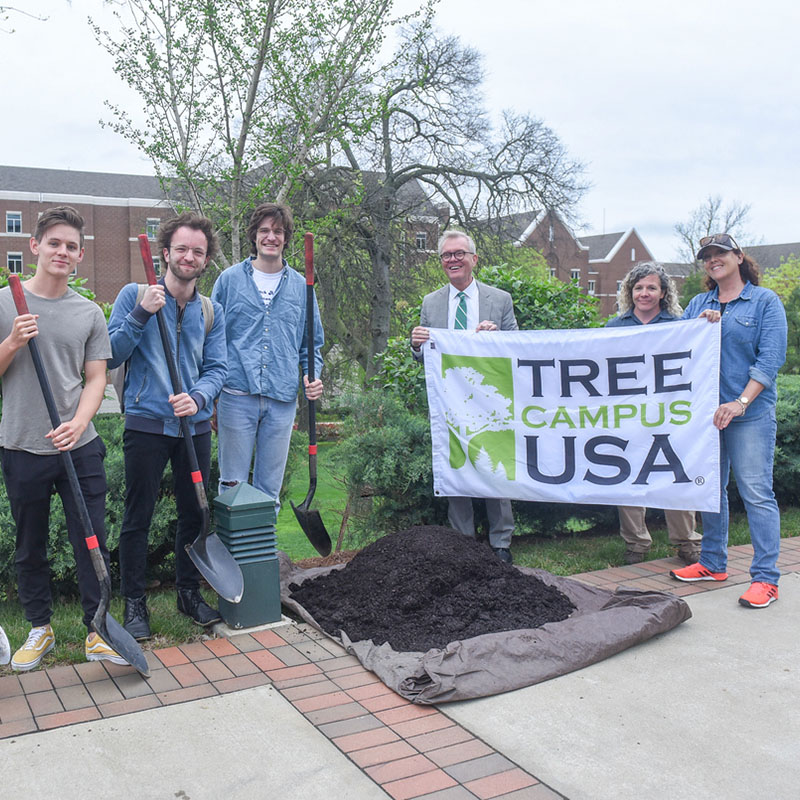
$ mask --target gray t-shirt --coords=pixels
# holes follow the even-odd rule
[[[104,315],[95,303],[70,289],[58,299],[41,298],[25,290],[25,296],[30,313],[39,314],[37,343],[62,422],[75,416],[83,387],[83,368],[87,361],[106,360],[111,357],[111,348]],[[18,351],[2,378],[2,416],[0,420],[0,447],[43,455],[58,455],[58,451],[45,436],[52,427],[28,346]],[[0,289],[0,341],[6,338],[12,330],[14,317],[18,316],[10,289]],[[91,422],[74,449],[85,445],[98,435]]]

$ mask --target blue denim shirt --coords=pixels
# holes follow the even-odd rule
[[[134,283],[124,286],[114,303],[108,327],[113,354],[107,365],[112,369],[129,360],[125,381],[124,393],[126,428],[176,437],[180,435],[180,423],[167,399],[173,391],[156,317],[136,304],[138,285]],[[214,323],[207,337],[201,301],[197,294],[185,305],[178,339],[178,306],[173,297],[165,291],[166,303],[162,310],[174,355],[178,353],[179,372],[183,388],[197,403],[199,411],[188,420],[193,434],[209,432],[214,399],[219,395],[227,373],[224,311],[219,304],[214,303]]]
[[[731,402],[740,396],[749,380],[753,379],[765,387],[753,402],[746,415],[734,417],[733,423],[766,414],[775,407],[777,399],[776,375],[785,360],[787,343],[787,325],[785,311],[779,298],[772,290],[752,285],[748,280],[739,297],[727,303],[722,319],[720,365],[720,403]],[[683,319],[694,319],[707,309],[720,310],[718,286],[711,291],[694,297],[684,312]]]
[[[604,327],[626,327],[645,324],[635,316],[633,306],[631,308],[606,322]],[[666,311],[662,309],[657,316],[650,320],[649,324],[653,324],[673,321],[677,318]]]
[[[298,365],[307,375],[308,362],[306,312],[306,283],[304,277],[285,262],[278,287],[267,309],[253,280],[252,256],[224,270],[215,283],[211,297],[224,307],[227,337],[228,371],[225,387],[252,395],[261,395],[284,402],[296,399],[299,384]],[[315,348],[315,377],[319,377],[322,369],[321,349],[325,341],[317,304],[314,296]]]

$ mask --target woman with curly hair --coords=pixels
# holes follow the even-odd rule
[[[675,285],[660,263],[650,261],[637,264],[630,270],[621,283],[618,295],[619,314],[606,323],[606,327],[621,327],[670,322],[681,318],[682,310],[679,304]],[[644,561],[652,545],[652,539],[645,522],[646,509],[642,507],[619,506],[620,534],[626,543],[625,561],[628,565]],[[670,543],[677,547],[677,555],[687,564],[694,564],[699,559],[701,535],[695,531],[695,515],[694,511],[664,510]]]
[[[670,572],[673,577],[682,581],[723,581],[727,579],[728,506],[727,485],[732,466],[747,516],[754,554],[750,570],[752,584],[738,601],[746,607],[763,608],[778,599],[780,531],[780,516],[773,489],[773,463],[776,435],[777,374],[786,357],[787,325],[783,304],[774,292],[759,285],[758,265],[743,251],[729,234],[723,233],[701,238],[697,259],[703,262],[708,292],[692,298],[683,318],[706,316],[711,322],[721,321],[719,405],[713,416],[713,423],[720,433],[721,509],[716,513],[702,512],[703,530],[702,549],[698,563]]]

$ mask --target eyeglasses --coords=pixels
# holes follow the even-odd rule
[[[207,253],[206,251],[200,248],[189,248],[185,246],[179,245],[180,246],[170,247],[170,251],[175,253],[180,258],[185,257],[190,250],[197,259],[202,259],[206,257]]]
[[[475,254],[471,251],[457,250],[459,251],[448,252],[444,252],[440,254],[441,261],[446,262],[452,260],[462,260],[466,255],[471,254]]]
[[[726,247],[730,247],[738,250],[740,249],[733,237],[726,233],[716,234],[703,237],[698,241],[701,248],[709,245],[713,245],[717,244]]]
[[[281,228],[270,228],[264,227],[258,229],[258,234],[264,236],[272,233],[276,238],[280,238],[284,236],[285,231]]]

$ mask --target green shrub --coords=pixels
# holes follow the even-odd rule
[[[124,511],[125,479],[123,445],[124,419],[116,413],[95,416],[94,423],[106,446],[107,451],[105,465],[108,487],[106,499],[106,522],[107,542],[110,553],[112,585],[117,589],[119,574],[118,546]],[[148,545],[147,572],[148,582],[174,583],[174,544],[177,520],[171,470],[168,464],[163,474],[151,525]],[[56,493],[51,500],[51,508],[48,545],[53,588],[56,595],[75,596],[77,592],[74,556],[66,534],[65,518],[60,498]],[[16,527],[9,506],[4,483],[0,480],[0,599],[16,596],[16,579],[14,561]],[[306,434],[294,431],[283,487],[287,487],[292,470],[304,467],[308,441]],[[216,437],[212,435],[212,454],[208,497],[212,510],[213,526],[213,499],[216,495],[219,478]],[[285,488],[280,492],[283,499]]]
[[[348,399],[352,412],[344,424],[343,439],[336,449],[335,462],[346,482],[351,513],[349,528],[349,546],[366,543],[389,532],[420,524],[443,524],[446,514],[446,504],[433,496],[430,429],[427,417],[410,411],[393,394],[373,390]],[[364,503],[360,502],[363,497],[370,498]]]

